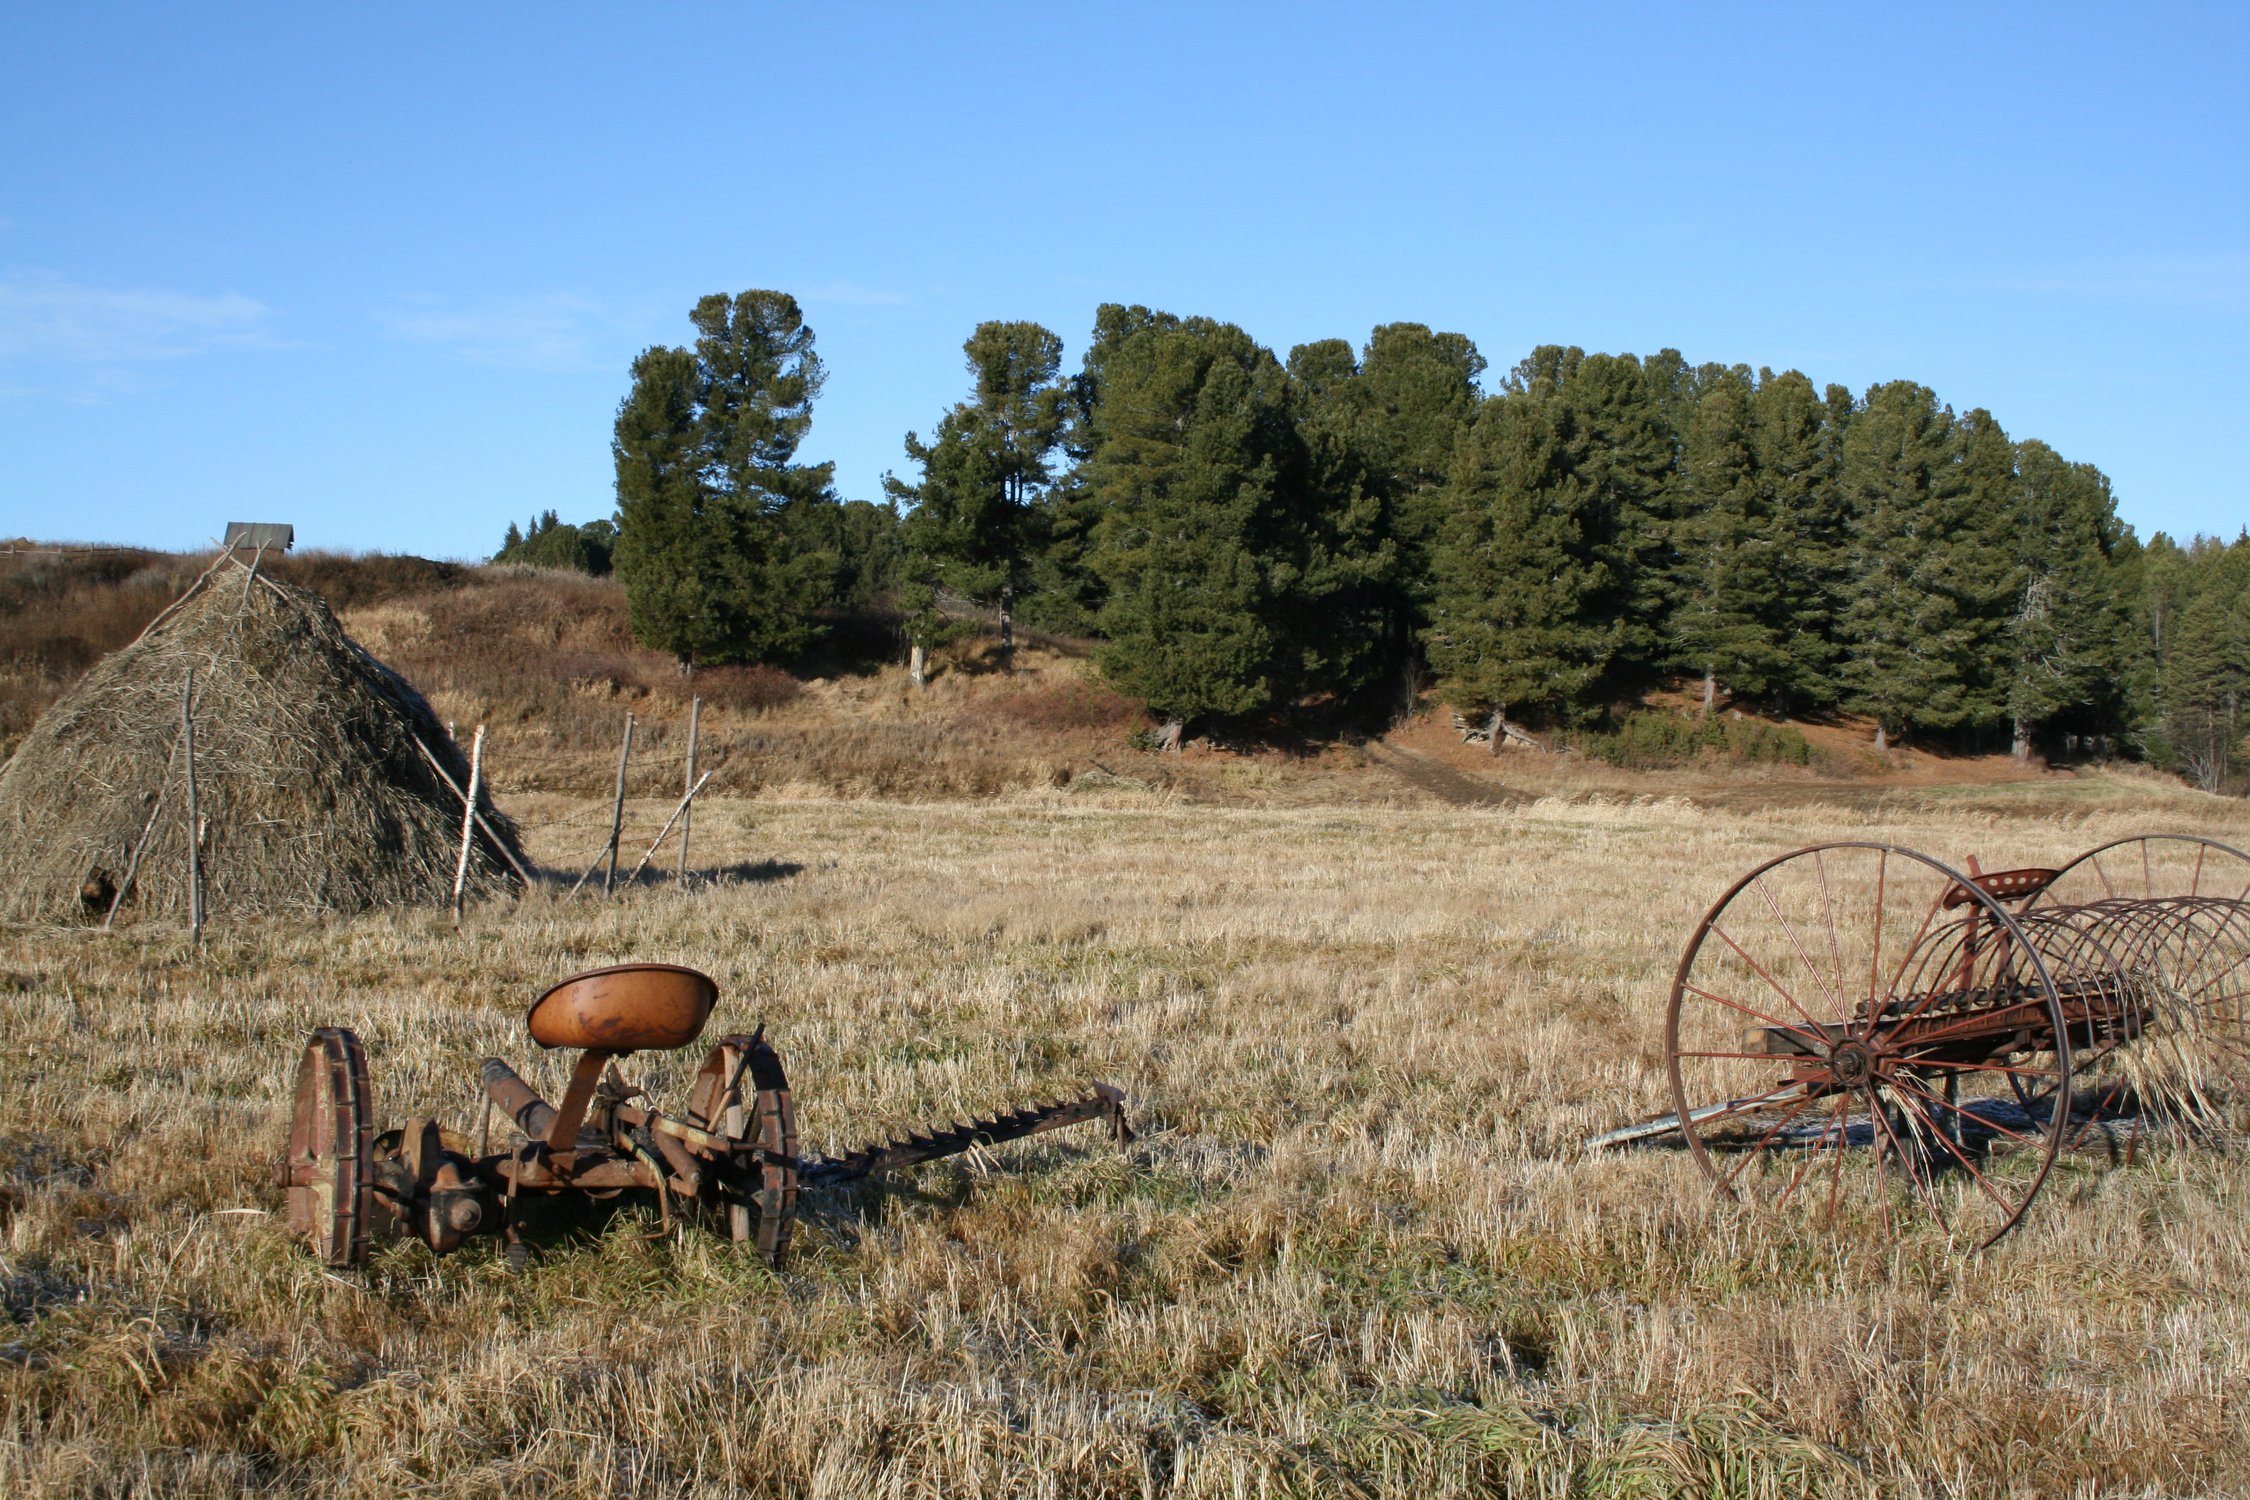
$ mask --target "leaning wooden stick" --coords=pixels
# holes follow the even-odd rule
[[[654,841],[628,876],[625,883],[629,885],[635,882],[673,827],[688,811],[695,797],[709,780],[712,773],[706,772],[685,795]]]
[[[192,709],[194,680],[192,667],[187,670],[183,693],[181,746],[184,754],[186,815],[187,873],[192,940],[199,945],[204,916],[199,843],[199,821],[195,775]]]
[[[535,883],[534,877],[507,847],[480,811],[475,814],[477,825],[523,881],[527,889]],[[465,798],[462,789],[452,778],[432,752],[417,736],[412,736],[413,742],[440,781],[457,797]]]
[[[116,916],[133,885],[139,865],[167,800],[171,768],[178,756],[179,742],[176,738],[158,786],[156,797],[142,831],[130,852],[127,863],[102,924],[104,931],[111,930]]]
[[[479,723],[474,734],[468,790],[465,796],[460,846],[452,895],[453,921],[458,928],[463,914],[466,875],[476,821],[475,806],[481,787],[481,761],[486,727]]]

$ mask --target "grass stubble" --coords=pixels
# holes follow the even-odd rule
[[[1190,806],[1151,796],[1029,791],[978,804],[738,798],[700,812],[696,848],[763,878],[475,910],[458,934],[440,913],[219,927],[197,955],[173,932],[0,934],[0,1488],[9,1493],[810,1494],[925,1496],[2219,1494],[2250,1491],[2250,1172],[2228,1151],[2156,1145],[2127,1167],[2067,1158],[2020,1231],[1981,1255],[1952,1254],[1929,1224],[1777,1225],[1722,1214],[1679,1152],[1583,1157],[1583,1136],[1663,1108],[1661,1005],[1682,938],[1720,888],[1762,857],[1824,837],[1879,837],[2004,869],[2165,824],[2242,839],[2241,812],[2131,790],[2074,811],[1977,800],[1735,811],[1597,801],[1496,809]],[[822,1199],[780,1275],[701,1230],[660,1237],[652,1209],[549,1222],[530,1272],[510,1278],[488,1240],[444,1260],[392,1243],[362,1279],[323,1274],[284,1234],[270,1177],[302,1031],[351,1024],[368,1042],[381,1121],[427,1112],[476,1134],[475,1061],[498,1053],[553,1091],[565,1065],[521,1036],[523,1004],[565,972],[639,957],[701,966],[722,985],[714,1032],[765,1022],[790,1066],[808,1145],[834,1151],[893,1129],[1056,1094],[1097,1076],[1127,1089],[1142,1136],[1130,1163],[1079,1130]],[[659,1101],[681,1097],[695,1049],[634,1061]]]

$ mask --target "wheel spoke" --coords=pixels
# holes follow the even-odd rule
[[[1785,1114],[1753,1145],[1744,1152],[1742,1158],[1719,1184],[1722,1189],[1731,1191],[1732,1183],[1745,1169],[1763,1153],[1767,1145],[1795,1118],[1815,1101],[1815,1096],[1807,1095],[1801,1099]]]
[[[1835,1018],[1840,1021],[1845,1019],[1845,1006],[1841,995],[1818,970],[1789,921],[1770,892],[1760,883],[1760,893],[1807,971],[1827,989],[1835,1008]]]
[[[1839,1162],[1846,1144],[1844,1122],[1849,1099],[1849,1094],[1839,1096],[1837,1109],[1831,1115],[1813,1146],[1799,1164],[1789,1183],[1775,1201],[1776,1208],[1785,1204],[1794,1193],[1826,1144],[1830,1131],[1835,1130],[1838,1136],[1836,1155]]]
[[[2011,1217],[2021,1210],[2004,1199],[2000,1194],[1951,1139],[1911,1100],[1901,1096],[1901,1102],[1928,1126],[1948,1152],[1968,1171],[1982,1189],[2004,1213]]]
[[[1909,1089],[1931,1103],[1950,1110],[1963,1119],[1974,1121],[1977,1125],[2031,1146],[2037,1146],[2039,1142],[1965,1109],[1955,1102],[1945,1100],[1920,1087],[1901,1075],[1892,1075],[1892,1085]]]
[[[1682,986],[1686,992],[1735,1010],[1815,1042],[1826,1048],[1828,1039],[1815,1022],[1811,1029],[1788,1022],[1726,997],[1691,984]]]
[[[1710,930],[1714,933],[1763,980],[1789,1003],[1812,1029],[1813,1034],[1822,1034],[1822,1025],[1797,1000],[1792,993],[1784,988],[1726,932],[1714,924]]]

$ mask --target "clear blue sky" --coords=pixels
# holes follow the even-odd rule
[[[2235,534],[2250,518],[2242,439],[2250,292],[2250,7],[1554,6],[366,6],[14,4],[0,12],[0,533],[191,547],[233,518],[294,521],[302,544],[467,557],[491,552],[507,523],[551,506],[572,521],[610,512],[609,427],[638,349],[687,339],[686,310],[701,293],[774,286],[799,296],[832,374],[802,458],[834,458],[842,495],[874,498],[908,428],[925,430],[965,389],[959,344],[980,319],[1035,318],[1062,333],[1074,368],[1098,302],[1130,301],[1236,321],[1274,349],[1408,319],[1470,334],[1499,374],[1542,341],[1786,368],[1854,387],[1905,376],[2108,471],[2137,530]]]

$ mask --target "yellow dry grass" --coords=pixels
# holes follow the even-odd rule
[[[476,909],[458,934],[440,914],[220,928],[197,956],[174,934],[0,933],[0,1288],[0,1489],[10,1493],[800,1494],[929,1496],[2215,1494],[2250,1491],[2250,1171],[2224,1150],[2156,1145],[2128,1166],[2065,1162],[2019,1233],[1971,1257],[1911,1221],[1889,1236],[1729,1220],[1676,1152],[1585,1158],[1579,1140],[1662,1106],[1660,1011],[1681,940],[1713,895],[1760,858],[1823,837],[1880,837],[2005,869],[2155,826],[2250,839],[2240,806],[2122,783],[2078,807],[1999,795],[1736,811],[1613,801],[1490,809],[1191,806],[1141,794],[1030,792],[983,804],[737,799],[702,810],[698,859],[739,866],[726,886]],[[720,1027],[765,1022],[791,1068],[807,1143],[820,1149],[1105,1078],[1126,1088],[1145,1135],[1130,1166],[1083,1129],[829,1199],[781,1276],[703,1233],[657,1238],[652,1211],[557,1223],[529,1273],[509,1278],[487,1240],[443,1261],[394,1243],[361,1280],[323,1274],[285,1237],[268,1177],[302,1030],[347,1023],[367,1040],[382,1119],[428,1111],[475,1133],[474,1062],[498,1052],[552,1092],[563,1067],[520,1037],[523,1003],[564,972],[632,957],[692,963],[721,982]],[[659,1100],[679,1097],[694,1053],[635,1060]],[[546,858],[585,857],[558,801]]]

